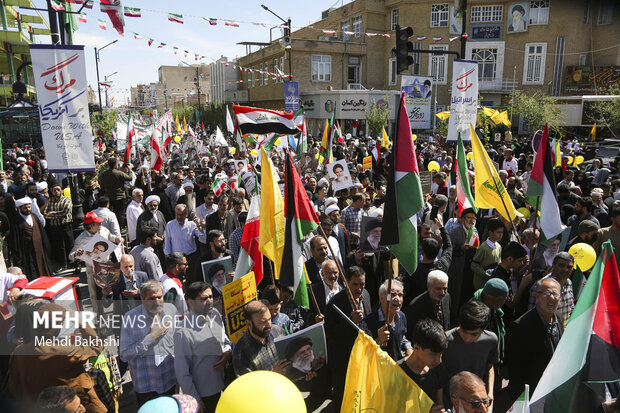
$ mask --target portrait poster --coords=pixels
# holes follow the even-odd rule
[[[247,328],[245,321],[244,312],[245,307],[248,303],[257,299],[257,290],[254,272],[251,272],[223,287],[223,305],[226,322],[228,334],[232,342],[236,344]]]
[[[382,229],[382,217],[377,217],[363,216],[361,222],[360,245],[360,249],[365,252],[373,252],[383,250],[385,250],[385,247],[379,245]]]
[[[94,262],[105,262],[111,253],[117,248],[117,244],[113,243],[99,234],[95,234],[82,248],[83,251],[77,258],[84,262],[92,267]]]
[[[349,170],[345,160],[344,159],[328,164],[327,165],[328,176],[332,186],[332,191],[339,191],[353,186],[353,184]]]
[[[462,16],[459,10],[455,10],[455,9],[454,5],[450,5],[450,20],[449,33],[452,34],[461,34],[462,32]]]
[[[101,263],[97,261],[93,262],[94,266],[94,279],[96,284],[103,289],[107,287],[111,287],[117,284],[120,280],[121,274],[120,263]]]
[[[295,383],[305,381],[307,375],[311,372],[319,373],[327,364],[327,349],[323,322],[304,329],[290,335],[278,337],[274,341],[278,355],[279,360],[285,359],[290,361],[291,365],[285,374],[289,379]]]
[[[221,294],[224,286],[228,283],[228,279],[227,274],[234,272],[232,258],[230,255],[225,257],[203,262],[201,264],[203,276],[203,281],[210,283],[217,291],[217,292]],[[215,292],[214,290],[214,295],[218,295]]]
[[[511,3],[508,8],[508,24],[507,33],[514,33],[523,32],[527,31],[527,28],[529,20],[529,2]]]
[[[247,170],[247,163],[248,163],[247,159],[235,159],[234,162],[235,169],[238,174],[243,172]]]
[[[478,96],[478,62],[468,60],[454,59],[453,64],[453,71],[451,101],[448,134],[447,141],[456,141],[460,133],[463,142],[467,142],[471,141],[470,132],[471,125],[475,125],[477,120]]]
[[[413,129],[427,129],[431,127],[431,110],[432,92],[433,78],[431,77],[402,75],[401,78],[401,91],[405,91],[407,109],[411,127]]]
[[[36,88],[42,138],[48,164],[49,172],[86,172],[95,170],[94,152],[89,113],[85,57],[84,46],[70,45],[56,46],[52,45],[30,44],[30,51],[34,81]]]

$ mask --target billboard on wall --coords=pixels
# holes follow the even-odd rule
[[[431,113],[432,87],[433,81],[432,77],[412,76],[403,75],[401,78],[401,91],[405,91],[407,109],[412,130],[413,129],[429,129],[431,126]]]

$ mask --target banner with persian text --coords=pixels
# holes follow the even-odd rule
[[[75,172],[95,170],[93,143],[89,114],[84,46],[76,46],[30,45],[30,50],[35,81],[43,143],[50,172]]]
[[[478,63],[474,61],[454,59],[453,66],[452,93],[451,97],[450,110],[449,125],[447,141],[456,141],[460,132],[463,141],[470,141],[470,125],[476,125],[478,102]]]
[[[427,129],[431,128],[431,113],[432,91],[432,77],[414,76],[403,75],[401,78],[401,91],[405,92],[407,106],[411,129]]]

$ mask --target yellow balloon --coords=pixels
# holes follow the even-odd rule
[[[235,155],[236,151],[236,148],[235,147],[231,147],[231,151],[232,155]]]
[[[231,383],[222,394],[216,408],[216,413],[303,413],[307,411],[303,397],[295,385],[283,375],[270,371],[255,371],[242,375]]]
[[[576,155],[575,162],[575,166],[577,166],[584,162],[584,157],[582,155],[578,155],[577,157]]]
[[[570,248],[568,252],[574,257],[574,268],[578,268],[583,272],[590,270],[594,266],[596,259],[596,253],[594,249],[591,245],[584,243],[579,243],[574,245]]]
[[[474,157],[474,156],[473,152],[469,152],[468,154],[467,152],[466,159],[469,161],[473,161]]]
[[[433,171],[438,172],[440,168],[440,167],[439,163],[435,161],[431,161],[430,163],[429,161],[428,167],[427,167],[429,171]]]
[[[281,138],[279,138],[274,142],[274,146],[279,146],[281,143]]]
[[[412,135],[412,140],[415,141],[417,140],[417,135],[415,134]]]
[[[570,165],[573,163],[573,157],[569,156],[567,158],[567,164]]]
[[[65,188],[64,187],[63,192],[64,196],[69,197],[67,198],[71,199],[71,192],[69,187]]]
[[[181,142],[181,138],[179,136],[175,136],[174,139],[174,140],[176,143],[180,143]]]
[[[258,151],[254,149],[252,150],[250,151],[252,152],[250,152],[252,156],[258,156]]]
[[[517,211],[518,212],[522,214],[524,218],[529,218],[531,217],[531,213],[530,210],[524,207],[520,207],[522,208],[518,208]]]

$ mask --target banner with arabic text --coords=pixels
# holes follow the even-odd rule
[[[222,288],[223,302],[223,306],[225,315],[228,334],[233,343],[237,343],[247,328],[244,315],[244,310],[247,304],[252,301],[257,299],[257,290],[254,272],[250,272],[242,277],[226,285]]]
[[[401,78],[401,91],[406,92],[406,102],[411,129],[427,129],[431,128],[431,113],[432,87],[433,77],[412,76],[404,75]]]
[[[84,46],[76,46],[30,45],[30,49],[38,103],[43,143],[50,172],[74,172],[95,170],[93,140],[89,116],[85,59]]]
[[[470,125],[476,125],[478,102],[478,63],[474,61],[454,59],[453,68],[452,91],[450,109],[449,125],[447,141],[456,141],[460,132],[463,141],[470,141]]]

